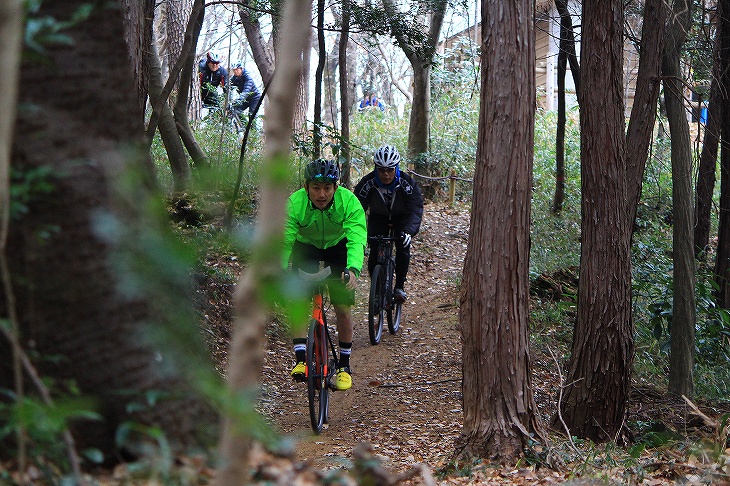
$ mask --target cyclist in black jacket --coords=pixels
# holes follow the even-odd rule
[[[401,173],[399,168],[400,156],[395,146],[385,145],[375,151],[374,156],[375,170],[364,176],[355,187],[354,192],[368,215],[368,236],[388,235],[388,225],[392,224],[396,242],[396,261],[394,297],[401,302],[407,300],[404,288],[410,261],[410,246],[412,237],[418,233],[423,215],[423,199],[421,191],[414,179],[406,173]],[[369,272],[372,272],[377,263],[378,243],[371,241],[368,263]]]
[[[223,88],[224,92],[227,90],[228,72],[221,64],[221,58],[214,50],[207,53],[205,58],[200,61],[198,66],[201,92],[201,99],[204,106],[219,106],[219,101],[216,89],[219,85]]]

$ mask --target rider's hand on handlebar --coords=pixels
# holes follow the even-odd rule
[[[349,269],[344,269],[346,270],[342,272],[341,277],[342,282],[345,284],[347,289],[351,290],[355,289],[356,285],[356,281],[357,279],[355,273]]]
[[[409,233],[401,232],[400,236],[403,248],[407,248],[409,247],[411,243],[412,237]]]

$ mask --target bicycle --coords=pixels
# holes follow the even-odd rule
[[[231,103],[226,104],[224,126],[228,127],[233,133],[240,134],[246,125],[234,108]],[[209,123],[214,126],[222,124],[221,123],[224,111],[222,107],[214,105],[204,105],[201,120],[205,124]]]
[[[327,324],[326,313],[327,295],[326,297],[324,280],[332,273],[329,265],[318,272],[311,274],[300,269],[299,272],[303,279],[316,284],[316,289],[312,299],[312,311],[308,331],[306,348],[305,375],[307,384],[310,418],[312,429],[318,435],[321,431],[324,423],[328,423],[329,403],[329,392],[336,390],[333,382],[338,366],[337,353]],[[345,270],[345,281],[349,280],[349,272]]]
[[[391,226],[388,236],[379,235],[370,237],[370,240],[378,243],[377,263],[371,274],[371,281],[368,310],[368,326],[370,342],[373,346],[379,344],[382,336],[384,319],[387,319],[388,327],[390,334],[394,334],[398,332],[401,322],[402,302],[396,302],[393,295],[394,286],[395,258],[393,247],[395,240]]]

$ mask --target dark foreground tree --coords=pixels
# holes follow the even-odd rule
[[[11,168],[23,177],[45,177],[47,192],[35,192],[25,201],[27,212],[16,214],[9,231],[8,252],[13,255],[8,271],[17,308],[21,344],[39,358],[34,364],[53,386],[53,393],[69,394],[68,383],[75,383],[83,395],[95,397],[102,420],[85,422],[76,429],[79,448],[95,446],[107,453],[114,448],[116,427],[127,420],[160,427],[172,444],[182,446],[195,443],[199,429],[217,429],[216,414],[198,397],[168,353],[174,343],[160,346],[149,331],[158,332],[180,315],[155,306],[178,297],[188,297],[187,289],[173,284],[163,289],[147,287],[145,279],[124,278],[119,269],[130,263],[147,272],[159,271],[153,254],[126,259],[123,254],[113,252],[116,244],[124,240],[138,247],[151,244],[156,251],[163,251],[160,240],[150,239],[154,234],[147,231],[155,222],[142,219],[142,210],[151,201],[146,187],[130,176],[144,164],[142,118],[129,59],[122,26],[121,8],[118,2],[98,4],[88,17],[63,31],[73,42],[46,46],[45,62],[25,62],[22,72],[30,79],[44,79],[44,83],[26,83],[21,93]],[[86,3],[82,0],[45,0],[37,15],[64,21]],[[130,405],[151,395],[161,399],[136,413]],[[214,371],[201,350],[195,371]],[[190,327],[177,327],[177,333],[200,337],[192,319]],[[13,389],[12,374],[0,373],[0,387]],[[2,349],[5,341],[0,338],[0,365],[7,365],[10,355]],[[0,300],[0,315],[5,317],[9,295]],[[104,76],[88,76],[91,70]],[[47,76],[50,65],[54,75]]]
[[[630,389],[630,373],[633,360],[633,325],[631,317],[631,287],[630,240],[632,227],[626,209],[627,188],[624,122],[623,79],[623,3],[619,0],[584,0],[583,5],[583,25],[591,27],[582,32],[580,105],[581,109],[582,233],[578,310],[566,387],[562,407],[562,415],[571,434],[599,441],[615,439],[624,421]]]
[[[530,206],[534,139],[535,77],[533,1],[519,0],[506,4],[484,1],[482,11],[482,55],[481,108],[473,205],[461,297],[460,317],[463,357],[463,393],[464,426],[456,447],[457,455],[482,457],[510,463],[521,455],[531,436],[542,437],[531,386],[528,330]]]

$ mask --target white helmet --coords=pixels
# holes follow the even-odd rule
[[[397,167],[401,159],[400,155],[396,147],[389,145],[384,145],[375,151],[374,156],[374,162],[376,167],[389,168],[393,168]]]

